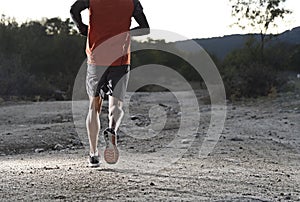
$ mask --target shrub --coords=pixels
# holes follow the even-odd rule
[[[230,99],[235,99],[243,97],[250,97],[267,96],[271,91],[273,92],[275,87],[276,89],[279,84],[277,77],[277,72],[269,66],[265,65],[261,63],[252,63],[248,64],[242,64],[235,66],[228,66],[223,69],[222,75],[227,95]]]

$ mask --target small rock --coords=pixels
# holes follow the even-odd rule
[[[164,104],[160,103],[159,102],[159,106],[167,108],[168,106]]]
[[[46,166],[45,165],[43,169],[46,170],[53,170],[60,169],[60,167],[56,165],[55,167],[50,167]]]
[[[82,146],[82,142],[79,140],[73,140],[72,142],[73,146]]]
[[[285,199],[286,200],[291,200],[291,197],[290,196],[286,196]]]
[[[197,138],[201,136],[201,134],[199,133],[195,133],[194,136],[195,137]]]
[[[62,122],[63,118],[63,115],[59,114],[56,116],[56,121]]]
[[[151,182],[150,185],[151,186],[155,186],[155,183]]]
[[[35,130],[42,131],[52,129],[49,127],[44,127],[42,128],[38,128]]]
[[[141,118],[137,116],[131,116],[130,119],[134,121],[135,120],[139,120]]]
[[[148,129],[148,133],[155,134],[155,131],[152,129]]]
[[[183,144],[189,144],[190,142],[190,140],[189,139],[185,139],[180,142]]]
[[[243,139],[236,137],[232,138],[231,137],[230,141],[245,141]]]
[[[34,150],[36,154],[37,153],[40,153],[46,151],[42,148],[38,148]]]
[[[55,196],[54,199],[66,199],[67,197],[63,195],[57,195],[59,196]]]
[[[56,144],[54,147],[54,150],[60,150],[64,149],[64,146],[60,144]]]
[[[157,149],[153,148],[147,151],[150,153],[153,153],[157,151],[155,150]]]

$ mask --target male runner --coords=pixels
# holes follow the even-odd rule
[[[123,101],[126,90],[129,77],[130,63],[130,34],[131,18],[133,17],[140,26],[132,29],[135,36],[139,36],[149,34],[150,30],[147,20],[143,12],[143,8],[139,0],[77,0],[72,6],[70,12],[73,20],[82,35],[87,36],[87,40],[86,51],[88,60],[88,64],[86,82],[86,86],[90,101],[89,110],[86,122],[87,131],[90,145],[90,150],[89,165],[92,167],[98,167],[100,164],[100,155],[97,148],[98,136],[100,129],[100,121],[99,117],[101,110],[103,99],[108,95],[109,107],[109,126],[103,133],[106,144],[104,154],[104,158],[107,163],[113,164],[117,162],[119,157],[119,152],[117,148],[117,131],[120,125],[124,113],[122,109],[123,105]],[[82,22],[81,13],[84,9],[89,9],[89,25],[86,25]]]

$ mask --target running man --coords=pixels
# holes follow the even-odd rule
[[[72,18],[81,34],[87,37],[86,53],[87,55],[87,66],[86,87],[90,102],[88,115],[86,120],[86,124],[90,147],[89,165],[92,167],[98,167],[100,164],[100,155],[98,151],[98,136],[100,129],[100,116],[103,101],[108,95],[109,109],[109,126],[103,133],[106,144],[104,155],[105,161],[110,164],[115,164],[118,160],[119,156],[119,152],[117,148],[117,132],[121,122],[124,113],[122,107],[129,77],[130,65],[130,36],[138,36],[150,34],[150,29],[141,4],[138,0],[77,0],[72,6],[70,11]],[[89,25],[86,25],[82,22],[81,11],[89,8]],[[140,26],[132,29],[134,34],[129,34],[132,16]]]

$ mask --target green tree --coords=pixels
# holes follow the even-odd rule
[[[64,21],[63,21],[59,18],[52,18],[50,19],[46,19],[44,23],[44,25],[46,28],[46,30],[47,34],[52,35],[59,34],[63,34],[68,35],[74,33],[74,24],[69,18]]]
[[[279,18],[284,19],[285,15],[292,13],[290,10],[284,8],[283,4],[287,0],[229,0],[232,6],[232,16],[236,17],[238,21],[234,24],[236,24],[243,29],[250,27],[254,28],[254,30],[260,30],[260,50],[261,60],[264,61],[264,51],[266,40],[266,35],[270,28],[277,26],[275,21]]]
[[[39,95],[47,99],[52,96],[51,94],[57,90],[63,91],[68,93],[69,99],[71,96],[71,89],[78,70],[85,58],[84,48],[85,46],[85,38],[80,36],[74,29],[74,26],[70,19],[62,20],[56,18],[40,21],[31,21],[19,24],[12,18],[9,18],[3,15],[0,19],[0,96],[31,96]]]

